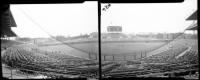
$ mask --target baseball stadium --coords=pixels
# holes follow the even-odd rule
[[[3,77],[10,79],[32,79],[36,78],[49,79],[72,78],[97,78],[101,76],[104,78],[113,78],[136,77],[179,77],[187,79],[198,79],[199,74],[198,39],[198,35],[197,31],[198,27],[197,22],[197,10],[192,13],[184,20],[191,21],[195,21],[182,32],[172,33],[150,34],[141,34],[133,35],[127,34],[123,32],[124,27],[117,25],[110,25],[106,27],[107,32],[102,32],[100,37],[99,37],[98,32],[92,32],[87,35],[73,36],[67,37],[58,37],[52,36],[49,38],[23,38],[19,37],[15,32],[10,29],[17,26],[11,10],[6,8],[3,15],[10,17],[5,17],[3,26],[1,30],[1,53],[2,73]],[[100,71],[103,75],[99,75],[99,56],[101,56],[101,71]],[[99,55],[99,38],[101,39],[101,55]],[[186,31],[193,32],[190,34],[186,33]]]

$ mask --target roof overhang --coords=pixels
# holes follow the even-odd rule
[[[11,12],[10,7],[9,5],[3,5],[2,9],[1,10],[1,22],[0,20],[1,26],[0,24],[1,28],[1,37],[6,37],[4,36],[11,37],[16,37],[17,36],[11,29],[11,27],[16,27],[17,26],[15,22],[14,18]]]
[[[16,37],[17,35],[9,28],[3,28],[1,31],[1,37],[6,37],[4,36],[11,37]]]
[[[186,19],[187,20],[197,20],[197,9],[193,14]]]
[[[198,29],[198,25],[197,24],[193,24],[195,25],[192,25],[185,30],[197,30]]]

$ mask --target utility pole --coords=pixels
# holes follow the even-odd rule
[[[98,27],[98,31],[99,37],[98,35],[98,40],[99,46],[98,44],[99,50],[99,80],[103,79],[102,78],[102,65],[101,67],[102,63],[101,60],[102,62],[101,58],[102,60],[101,55],[101,3],[99,1],[98,3],[98,11],[100,14],[97,15],[99,15],[98,18],[98,24],[99,22]],[[109,5],[105,6],[102,10],[105,11],[111,6],[111,4],[107,4]],[[114,58],[114,57],[113,56],[113,58]]]

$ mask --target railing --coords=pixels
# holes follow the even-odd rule
[[[123,53],[119,54],[102,54],[101,57],[103,61],[122,61],[135,60],[147,57],[147,52],[146,51],[142,51],[137,53],[132,53],[131,55],[131,53],[124,55]],[[94,60],[98,60],[98,54],[89,53],[88,56],[89,54],[89,59]]]

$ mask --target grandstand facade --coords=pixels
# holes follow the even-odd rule
[[[194,22],[185,30],[189,30],[193,31],[193,34],[196,39],[198,39],[198,32],[196,31],[198,31],[197,18],[197,14],[198,10],[196,11],[190,16],[185,20],[189,20]],[[194,33],[197,32],[196,34]]]

